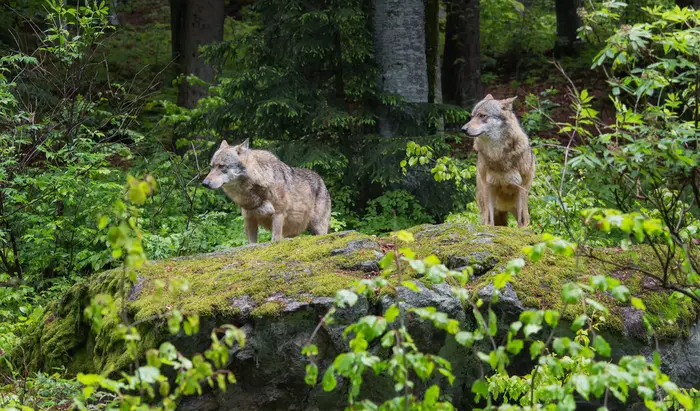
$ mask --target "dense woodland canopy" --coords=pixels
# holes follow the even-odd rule
[[[288,165],[313,169],[323,177],[332,199],[331,232],[354,230],[384,238],[423,223],[479,224],[475,193],[475,154],[472,139],[460,131],[475,104],[488,93],[499,99],[517,96],[513,107],[537,157],[537,170],[530,196],[531,232],[543,240],[523,251],[534,262],[546,253],[600,261],[596,248],[617,252],[646,246],[642,260],[654,261],[654,270],[620,264],[617,269],[651,281],[668,296],[667,323],[689,307],[700,309],[700,133],[700,2],[696,0],[228,0],[2,0],[0,12],[0,409],[69,409],[145,409],[143,403],[172,410],[169,396],[196,394],[195,384],[209,379],[221,385],[234,382],[207,370],[166,386],[158,368],[168,361],[137,358],[122,386],[57,370],[30,370],[14,355],[32,329],[47,318],[47,308],[75,286],[108,269],[124,269],[124,288],[136,281],[133,270],[145,262],[227,249],[247,244],[240,209],[221,192],[201,187],[211,157],[223,138],[232,144],[248,139],[253,147],[270,150]],[[582,286],[568,285],[561,291],[565,305],[522,318],[501,347],[495,339],[496,315],[476,316],[475,329],[459,335],[460,345],[490,339],[494,345],[477,354],[490,368],[473,384],[474,404],[488,408],[511,402],[516,409],[540,404],[575,410],[574,396],[626,402],[628,389],[643,398],[648,409],[698,409],[697,391],[671,387],[661,374],[643,384],[597,369],[593,356],[611,350],[594,332],[605,310],[595,299],[582,300],[584,293],[604,292],[643,311],[642,297],[615,278],[601,275]],[[397,397],[382,406],[357,401],[356,409],[452,409],[448,399],[431,390],[414,394],[402,378],[419,376],[428,364],[390,357],[407,369],[403,374],[388,366],[397,382]],[[431,257],[389,247],[373,285],[339,293],[338,305],[351,305],[364,290],[384,287],[405,260],[417,273],[438,265]],[[539,383],[571,388],[535,396],[535,377],[512,377],[510,395],[503,387],[508,356],[519,354],[525,340],[533,358],[541,358]],[[547,338],[531,346],[527,337],[545,322],[554,329],[562,310],[581,301],[596,314],[578,316],[578,339]],[[85,315],[97,329],[110,321],[132,324],[124,297],[92,300]],[[360,321],[349,331],[356,341],[386,335],[387,323],[406,315],[395,306],[372,324]],[[244,336],[233,326],[205,358],[217,369],[215,357]],[[320,376],[310,347],[307,381],[332,391],[335,376]],[[179,312],[169,315],[168,325],[188,334],[199,322]],[[517,258],[493,284],[498,290],[515,278],[525,261]],[[409,339],[398,326],[386,346],[403,347]],[[571,348],[577,370],[551,359]],[[137,328],[123,327],[120,343],[131,349]],[[449,324],[427,311],[416,314],[449,332]],[[335,365],[338,378],[361,378]],[[389,245],[412,241],[403,231]],[[611,378],[597,392],[593,378]],[[355,353],[369,353],[366,342],[354,346]],[[624,359],[616,372],[634,372]],[[453,271],[446,276],[458,285],[461,277]],[[657,322],[644,320],[653,337]],[[360,360],[370,370],[379,360]],[[524,323],[525,339],[515,339]]]

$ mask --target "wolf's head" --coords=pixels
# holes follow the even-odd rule
[[[233,146],[230,145],[224,140],[217,151],[213,154],[210,164],[211,170],[202,183],[205,187],[212,189],[217,189],[228,183],[234,182],[247,175],[246,167],[244,162],[244,158],[249,150],[249,143],[247,138],[243,143]]]
[[[476,104],[472,112],[470,121],[463,126],[462,130],[470,137],[486,136],[493,140],[499,140],[504,137],[504,130],[507,126],[507,123],[513,115],[512,110],[512,104],[516,97],[500,100],[494,99],[492,95],[488,94],[484,99]]]

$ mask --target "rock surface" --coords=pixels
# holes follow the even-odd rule
[[[342,410],[345,405],[345,386],[330,393],[304,384],[305,359],[301,350],[332,303],[335,292],[368,275],[375,275],[386,241],[352,232],[301,238],[192,257],[153,262],[139,270],[137,283],[127,295],[130,315],[137,319],[148,319],[176,303],[186,311],[201,315],[200,334],[168,336],[161,320],[145,320],[140,328],[144,349],[170,339],[185,355],[206,350],[210,331],[217,325],[230,323],[244,328],[248,339],[244,348],[232,351],[229,367],[239,380],[224,393],[210,390],[202,397],[186,399],[178,406],[182,410]],[[100,293],[116,294],[116,271],[109,271],[73,287],[63,300],[49,307],[36,329],[22,344],[23,361],[36,371],[67,363],[70,372],[113,371],[126,366],[123,347],[110,332],[109,323],[98,335],[91,331],[81,315],[90,298]],[[494,274],[501,272],[510,259],[521,256],[521,247],[539,242],[536,235],[514,229],[443,225],[412,228],[416,241],[411,247],[421,258],[434,253],[451,268],[478,265],[480,275],[467,287],[483,300],[490,300],[495,291],[490,282]],[[461,322],[466,330],[475,328],[471,308],[464,308],[447,285],[428,286],[415,279],[421,293],[399,286],[391,286],[370,301],[362,297],[355,306],[338,312],[336,324],[321,328],[314,341],[319,348],[321,374],[336,355],[348,348],[342,334],[343,326],[367,314],[380,315],[398,297],[406,307],[433,306]],[[573,259],[547,256],[537,263],[528,263],[519,275],[501,291],[495,308],[503,329],[526,308],[560,308],[560,285],[606,269],[589,261],[577,265]],[[700,328],[692,307],[668,312],[663,303],[667,297],[661,290],[648,291],[639,285],[644,281],[626,276],[627,287],[643,296],[663,338],[660,343],[665,370],[682,386],[700,385]],[[420,348],[451,360],[456,379],[451,388],[440,380],[441,388],[459,409],[471,409],[471,384],[479,371],[472,354],[455,342],[453,337],[416,318],[409,318],[408,327]],[[628,306],[616,305],[603,294],[598,298],[610,304],[611,312],[604,333],[617,355],[642,353],[651,356],[652,345],[641,323],[641,313]],[[360,395],[379,400],[393,394],[393,383],[380,377],[368,377]],[[155,293],[156,280],[166,282],[182,277],[190,282],[190,291],[173,300]],[[567,310],[564,319],[572,320],[576,310]],[[615,258],[626,258],[620,252]]]

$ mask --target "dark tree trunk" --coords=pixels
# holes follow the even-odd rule
[[[700,0],[676,0],[676,4],[680,7],[682,8],[687,7],[691,7],[699,11],[700,7]]]
[[[425,26],[426,38],[426,54],[428,81],[429,90],[428,95],[428,102],[433,103],[442,103],[441,75],[440,66],[440,29],[439,25],[440,15],[440,0],[426,0],[425,18],[426,20]]]
[[[170,0],[170,13],[171,19],[170,23],[171,29],[171,53],[173,61],[179,66],[181,65],[182,47],[183,43],[185,0]]]
[[[199,53],[200,46],[223,40],[223,30],[225,15],[224,0],[172,0],[173,4],[181,9],[170,13],[174,15],[177,14],[171,25],[174,29],[179,24],[179,29],[173,33],[173,50],[178,58],[181,72],[186,75],[193,75],[209,83],[214,80],[214,71],[212,66],[204,62]],[[206,88],[183,80],[179,88],[177,105],[194,109],[198,100],[206,96],[207,92]]]
[[[580,8],[580,0],[555,0],[555,6],[557,33],[557,43],[554,48],[560,53],[570,53],[577,38],[577,29],[582,25],[576,9]]]
[[[442,69],[442,97],[445,102],[465,107],[469,107],[481,98],[482,90],[480,76],[480,25],[479,0],[447,0],[447,15],[445,41],[445,46]]]

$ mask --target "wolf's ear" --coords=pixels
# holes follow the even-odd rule
[[[484,100],[493,100],[494,98],[491,94],[487,94],[484,98]]]
[[[249,150],[249,140],[247,137],[243,142],[236,147],[238,154],[241,154]]]
[[[219,149],[223,149],[229,147],[229,144],[225,141],[227,140],[222,140],[222,141],[220,145]]]
[[[518,97],[516,96],[509,98],[501,100],[500,99],[500,104],[503,110],[505,110],[512,111],[512,107],[513,101]]]

